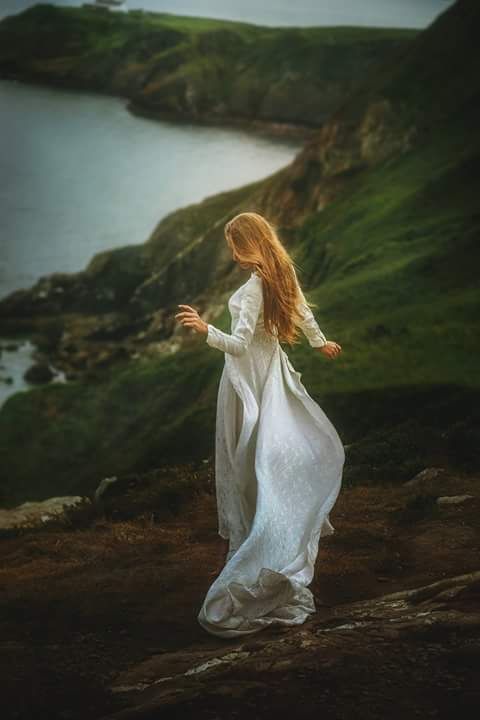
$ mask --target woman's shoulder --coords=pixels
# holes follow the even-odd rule
[[[256,272],[252,272],[249,278],[244,283],[237,291],[242,297],[246,297],[258,299],[259,301],[263,299],[263,281],[260,275]]]
[[[263,281],[260,275],[254,271],[246,281],[239,287],[233,292],[230,298],[231,299],[244,294],[246,292],[253,294],[258,293],[259,290],[262,289],[262,285]]]
[[[263,281],[261,275],[257,271],[253,271],[245,284],[245,287],[254,292],[262,289],[263,285]]]

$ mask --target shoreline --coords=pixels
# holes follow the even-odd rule
[[[221,117],[209,115],[187,115],[179,113],[171,113],[164,111],[159,111],[137,104],[130,99],[126,109],[134,115],[162,121],[172,122],[176,124],[191,124],[200,126],[216,127],[222,129],[242,130],[265,136],[271,139],[294,138],[302,139],[305,143],[318,132],[319,127],[311,128],[307,126],[278,122],[239,118],[229,116]]]
[[[305,144],[318,132],[319,127],[243,118],[236,118],[229,116],[222,117],[209,115],[174,113],[157,110],[137,103],[131,96],[120,94],[100,88],[90,88],[76,86],[56,80],[50,81],[34,75],[21,75],[0,73],[0,81],[16,83],[34,87],[36,86],[51,89],[63,90],[76,93],[109,97],[125,101],[125,109],[133,115],[140,117],[182,125],[188,124],[200,127],[209,127],[223,129],[241,130],[273,140],[290,139],[303,140]]]
[[[143,117],[156,121],[171,123],[179,126],[184,125],[191,125],[193,130],[196,127],[215,127],[220,130],[229,129],[247,132],[251,134],[278,141],[293,139],[307,139],[315,130],[300,126],[289,125],[280,123],[267,123],[242,119],[229,118],[229,121],[223,122],[218,118],[199,117],[159,112],[135,103],[128,96],[100,89],[94,89],[72,86],[66,83],[58,82],[49,82],[45,79],[37,76],[31,76],[0,73],[0,80],[12,84],[18,83],[31,88],[36,88],[59,90],[92,96],[106,97],[122,101],[124,110],[128,111],[132,116]],[[31,292],[33,288],[40,279],[40,277],[28,287],[22,286],[11,290],[0,298],[0,304],[18,292]],[[18,331],[31,339],[32,330],[22,326]],[[59,272],[53,269],[44,276],[49,277]],[[74,274],[81,273],[85,268],[66,274]],[[16,334],[15,329],[9,326],[8,330]],[[302,152],[301,144],[296,152]]]

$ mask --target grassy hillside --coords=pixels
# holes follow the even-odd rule
[[[479,293],[477,276],[480,232],[479,191],[479,81],[472,49],[480,23],[480,12],[473,2],[464,1],[447,11],[416,41],[403,66],[383,69],[334,115],[290,166],[261,182],[181,210],[164,219],[141,251],[152,267],[150,277],[136,288],[130,303],[137,313],[150,311],[156,299],[165,312],[165,333],[173,327],[174,302],[193,302],[222,329],[230,327],[225,300],[242,277],[227,260],[221,233],[222,219],[244,209],[258,209],[274,219],[301,268],[308,299],[317,303],[316,316],[327,337],[341,343],[344,352],[334,363],[311,351],[306,342],[288,352],[308,389],[332,419],[348,448],[345,482],[399,482],[431,463],[478,468],[480,388],[477,359],[480,349],[478,326]],[[9,474],[3,481],[4,501],[94,487],[103,475],[152,467],[169,459],[202,458],[213,451],[216,390],[223,357],[205,344],[203,338],[177,331],[166,344],[167,354],[146,354],[65,386],[50,387],[10,398],[0,413],[0,457]],[[424,104],[416,73],[422,57],[429,101]],[[27,459],[20,451],[27,437],[32,449]],[[97,266],[97,282],[106,271]]]
[[[110,13],[87,7],[61,7],[39,4],[15,16],[6,17],[0,24],[0,75],[119,94],[131,98],[130,109],[139,112],[198,121],[283,123],[316,128],[364,76],[387,57],[404,49],[417,34],[415,30],[355,28],[270,28],[242,23],[137,11]]]
[[[473,462],[475,443],[480,440],[475,430],[480,386],[478,372],[480,341],[477,326],[479,293],[477,279],[480,215],[476,209],[479,186],[472,187],[471,152],[479,144],[473,134],[460,140],[439,133],[424,147],[356,177],[348,192],[302,225],[297,252],[298,262],[309,273],[310,299],[317,303],[316,315],[327,336],[342,343],[343,355],[333,363],[312,352],[305,341],[294,351],[286,348],[308,389],[335,422],[346,445],[367,435],[367,445],[352,449],[352,479],[359,472],[385,481],[406,478],[430,460],[446,455],[462,464]],[[11,397],[0,413],[0,454],[16,485],[8,483],[8,497],[42,497],[61,492],[93,491],[102,476],[152,468],[167,460],[208,457],[213,451],[215,396],[223,358],[195,335],[181,351],[169,356],[131,361],[90,379],[38,389]],[[228,316],[224,309],[216,324],[228,331]],[[28,458],[18,451],[28,437]],[[453,440],[441,438],[449,430]]]

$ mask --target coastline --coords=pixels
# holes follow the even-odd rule
[[[137,14],[132,11],[125,15],[96,13],[87,8],[36,5],[23,12],[0,21],[0,79],[102,94],[125,99],[130,113],[171,122],[237,128],[273,138],[293,138],[308,141],[377,65],[402,53],[419,33],[412,29],[353,27],[269,28],[230,21],[192,18],[160,13]]]
[[[140,104],[128,95],[96,87],[91,88],[74,86],[66,82],[60,82],[57,77],[49,81],[45,78],[27,74],[23,75],[4,73],[0,72],[0,81],[4,81],[49,89],[57,89],[80,94],[97,95],[116,98],[125,102],[125,109],[133,115],[159,121],[171,122],[179,125],[184,124],[242,130],[274,139],[290,138],[303,140],[306,144],[318,131],[320,126],[313,127],[297,124],[236,117],[193,113],[178,113],[156,110]]]
[[[127,108],[132,114],[158,120],[163,120],[177,124],[193,124],[201,126],[217,127],[221,129],[238,129],[266,136],[272,139],[286,138],[301,139],[307,142],[318,132],[319,127],[308,127],[310,126],[271,121],[271,122],[253,119],[237,118],[230,116],[219,117],[218,115],[173,113],[165,111],[159,111],[140,105],[131,99],[127,104]]]

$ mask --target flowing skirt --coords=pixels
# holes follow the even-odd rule
[[[225,566],[210,587],[198,615],[199,624],[211,634],[228,638],[254,633],[272,624],[299,625],[316,611],[313,595],[307,586],[312,582],[320,537],[335,532],[328,518],[341,488],[345,452],[338,433],[324,412],[308,393],[277,339],[255,338],[246,354],[238,358],[226,353],[217,399],[215,470],[219,534],[230,542]]]

